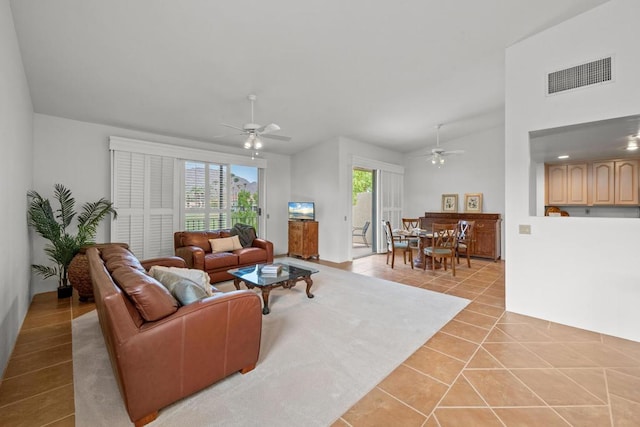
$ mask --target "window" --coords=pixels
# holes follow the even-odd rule
[[[184,174],[184,228],[189,231],[206,230],[212,230],[231,227],[237,223],[252,225],[258,230],[258,185],[257,181],[258,169],[253,167],[192,161],[185,161]]]
[[[173,236],[176,230],[196,230],[229,228],[239,221],[254,226],[258,232],[259,219],[259,179],[267,165],[266,160],[218,152],[112,136],[108,138],[111,155],[111,196],[119,217],[111,222],[111,242],[127,242],[133,253],[141,259],[174,255]]]

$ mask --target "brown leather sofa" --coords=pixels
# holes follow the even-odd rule
[[[136,426],[152,422],[157,416],[159,410],[236,372],[247,373],[255,367],[259,355],[262,320],[261,300],[254,292],[244,290],[216,294],[182,307],[165,288],[144,271],[154,265],[186,267],[183,259],[176,257],[140,261],[124,247],[109,245],[103,248],[88,248],[87,254],[98,316],[115,375],[129,416]]]
[[[258,238],[253,239],[251,246],[227,252],[221,252],[213,253],[209,239],[232,237],[231,230],[225,229],[213,231],[180,231],[174,233],[174,243],[175,255],[184,259],[188,267],[202,270],[208,272],[212,283],[229,280],[233,278],[227,271],[231,269],[263,263],[273,263],[273,242]]]

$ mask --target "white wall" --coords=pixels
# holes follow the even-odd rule
[[[27,201],[26,194],[32,184],[32,173],[33,133],[32,129],[33,111],[27,82],[17,41],[9,0],[0,0],[0,145],[2,152],[0,159],[0,198],[3,202],[3,206],[0,210],[0,234],[2,238],[0,244],[0,371],[4,371],[30,302],[29,282],[30,272],[29,241],[26,219]]]
[[[268,165],[265,176],[267,186],[266,193],[266,228],[264,237],[274,243],[274,255],[285,255],[288,251],[288,232],[287,219],[288,215],[287,204],[290,199],[291,189],[291,156],[271,155],[268,154],[264,156],[268,161]]]
[[[318,249],[321,258],[329,261],[340,262],[340,249],[338,239],[339,231],[342,227],[344,213],[340,206],[339,153],[339,139],[335,138],[293,155],[291,161],[291,201],[315,201],[315,210],[316,220],[319,224]],[[286,210],[286,204],[282,207]]]
[[[316,202],[316,218],[319,223],[319,251],[321,259],[339,263],[351,260],[352,224],[352,205],[351,201],[353,157],[356,156],[390,164],[401,165],[403,157],[400,153],[344,137],[338,137],[295,154],[291,161],[291,199]]]
[[[72,191],[78,207],[88,201],[95,201],[101,197],[110,198],[110,159],[108,147],[108,136],[117,136],[235,154],[247,155],[243,148],[236,149],[225,146],[109,126],[71,120],[39,114],[34,114],[34,176],[33,189],[46,197],[52,197],[54,183],[62,183]],[[281,222],[286,223],[286,201],[289,197],[289,157],[271,154],[264,154],[268,166],[266,174],[268,191],[266,212],[269,216],[267,223],[267,230],[261,230],[261,235],[273,241],[276,253],[286,253],[287,241],[286,226],[282,227]],[[55,289],[56,283],[53,278],[45,281],[34,275],[31,282],[35,293]],[[33,242],[33,263],[48,263],[42,251],[44,240],[36,235]],[[110,229],[106,220],[97,232],[96,241],[109,241]],[[282,202],[285,208],[280,210]]]
[[[444,165],[439,168],[431,163],[429,157],[417,157],[418,153],[423,154],[425,150],[407,155],[405,161],[405,211],[409,217],[422,217],[426,211],[441,212],[442,194],[458,194],[458,212],[464,212],[464,193],[483,193],[483,213],[501,213],[503,220],[502,226],[504,230],[505,206],[504,198],[505,190],[504,173],[505,169],[504,158],[504,126],[492,128],[461,138],[440,143],[445,150],[465,150],[464,154],[446,157]],[[502,236],[502,257],[504,260],[504,231]]]
[[[640,14],[640,3],[636,0],[612,0],[606,4],[510,47],[506,57],[506,214],[507,263],[506,268],[506,306],[507,310],[624,338],[640,340],[640,311],[637,306],[640,296],[640,279],[638,239],[640,235],[640,220],[625,218],[566,218],[561,222],[554,218],[529,215],[529,203],[532,198],[531,169],[538,166],[530,164],[528,131],[543,129],[632,115],[640,113],[640,57],[638,53],[637,18]],[[588,87],[555,96],[545,96],[545,78],[547,73],[604,57],[614,55],[614,83]],[[518,224],[531,224],[532,235],[518,235]]]

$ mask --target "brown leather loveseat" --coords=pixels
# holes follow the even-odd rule
[[[155,419],[159,410],[236,372],[247,373],[255,367],[259,355],[262,320],[261,299],[254,293],[246,290],[221,293],[181,306],[168,290],[145,271],[153,265],[185,267],[183,259],[172,257],[141,262],[127,249],[117,245],[109,245],[99,249],[94,247],[86,250],[99,320],[114,372],[130,419],[137,425],[143,425]]]
[[[175,255],[184,259],[189,268],[199,269],[208,273],[212,283],[229,280],[233,278],[227,271],[231,269],[263,263],[273,263],[273,243],[264,239],[256,238],[244,247],[230,251],[212,252],[211,239],[230,238],[232,234],[230,229],[213,231],[180,231],[174,233],[174,243]]]

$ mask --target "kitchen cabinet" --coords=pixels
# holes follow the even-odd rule
[[[639,161],[634,159],[630,160],[625,160],[594,162],[592,166],[593,170],[593,205],[639,205],[638,169]]]
[[[547,165],[547,182],[546,205],[584,205],[588,204],[588,166],[585,162],[580,164]]]

